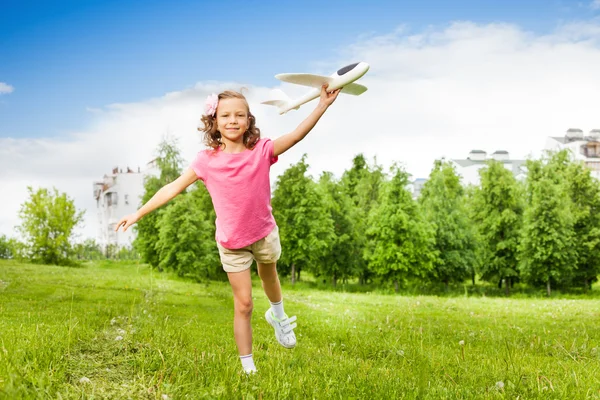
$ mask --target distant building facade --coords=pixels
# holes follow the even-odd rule
[[[130,246],[135,238],[135,231],[130,228],[125,232],[115,232],[116,225],[122,217],[135,212],[141,205],[141,198],[144,192],[144,180],[146,176],[159,174],[155,161],[151,161],[142,172],[139,167],[136,172],[128,167],[124,170],[119,168],[113,168],[112,173],[104,175],[103,180],[93,183],[93,193],[97,206],[97,214],[99,225],[97,236],[97,242],[104,250],[109,245],[115,245],[119,247]]]
[[[423,187],[424,185],[428,180],[429,179],[422,178],[418,178],[408,184],[408,189],[412,194],[413,199],[417,199],[420,195]]]
[[[480,182],[479,170],[486,167],[488,160],[494,160],[501,162],[505,168],[511,171],[518,180],[526,178],[526,160],[510,159],[509,152],[502,150],[498,150],[488,156],[487,151],[479,150],[471,150],[466,159],[455,159],[449,160],[455,167],[456,171],[461,177],[461,181],[464,186],[473,185],[478,186]]]
[[[573,128],[567,130],[564,136],[556,137],[550,137],[546,140],[545,150],[558,151],[565,149],[569,149],[577,161],[578,160],[583,161],[591,170],[593,175],[596,179],[600,179],[600,129],[592,129],[587,135],[580,129]]]
[[[565,135],[557,137],[548,137],[545,146],[545,150],[558,151],[565,149],[569,149],[576,160],[582,161],[590,168],[593,177],[600,179],[600,129],[592,129],[586,134],[580,129],[573,128],[566,131]],[[461,177],[461,181],[464,186],[473,185],[478,186],[480,182],[479,170],[486,166],[487,161],[496,160],[502,163],[506,169],[510,170],[519,181],[525,179],[527,174],[526,159],[511,159],[508,151],[498,150],[490,154],[482,150],[471,150],[465,159],[453,159],[449,160],[455,167],[457,174]],[[410,183],[410,189],[414,198],[418,198],[422,188],[427,179],[419,178]]]

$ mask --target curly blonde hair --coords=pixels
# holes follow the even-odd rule
[[[244,95],[238,92],[232,91],[223,91],[218,96],[218,100],[234,98],[243,100],[247,108],[249,124],[247,129],[243,136],[243,142],[247,149],[253,149],[260,138],[260,130],[256,125],[256,121],[254,115],[250,112],[248,103]],[[202,115],[201,121],[204,127],[198,127],[199,131],[204,132],[204,143],[208,146],[216,150],[222,145],[223,145],[221,133],[217,130],[216,115]]]

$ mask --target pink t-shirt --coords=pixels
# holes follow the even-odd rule
[[[210,149],[199,152],[191,166],[200,180],[202,180],[211,196],[216,215],[216,239],[223,247],[231,249],[238,249],[249,245],[267,236],[275,228],[276,223],[272,214],[270,182],[269,176],[270,166],[279,160],[274,155],[273,142],[269,139],[261,138],[252,150],[247,149],[240,153],[226,153],[221,150]]]

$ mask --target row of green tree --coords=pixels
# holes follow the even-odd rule
[[[552,289],[578,287],[588,290],[600,273],[600,184],[583,164],[572,159],[567,151],[548,154],[540,159],[527,161],[527,178],[519,182],[501,161],[490,161],[480,171],[481,185],[464,187],[451,162],[437,161],[417,200],[413,198],[407,172],[396,163],[387,172],[375,162],[369,163],[362,154],[353,158],[351,167],[338,179],[326,171],[316,180],[307,174],[309,167],[306,156],[286,170],[274,184],[272,206],[280,231],[283,252],[278,267],[280,273],[296,281],[304,270],[335,285],[340,281],[356,280],[377,285],[393,285],[396,289],[410,282],[441,283],[447,285],[479,279],[496,284],[508,293],[516,283],[545,288],[549,296]],[[137,234],[133,249],[101,249],[92,241],[72,245],[72,231],[81,221],[82,215],[66,195],[44,189],[30,190],[30,199],[21,206],[20,240],[0,238],[0,258],[17,257],[41,263],[67,265],[82,259],[116,258],[141,259],[154,267],[197,279],[220,279],[224,277],[215,243],[215,214],[211,199],[202,183],[198,183],[166,205],[140,220],[135,227]],[[183,162],[175,141],[164,140],[158,148],[160,175],[146,178],[142,204],[147,201],[162,187],[181,175]]]
[[[54,201],[39,203],[42,193],[53,199],[66,196],[57,192],[53,194],[48,194],[46,189],[42,188],[35,191],[30,189],[30,198],[23,206],[28,210],[36,210],[35,213],[26,212],[21,214],[21,219],[27,222],[19,226],[20,237],[26,240],[19,240],[14,237],[10,238],[5,235],[0,235],[0,259],[13,259],[43,264],[73,266],[77,265],[82,261],[109,260],[141,260],[138,251],[132,246],[118,246],[114,243],[104,247],[93,239],[87,239],[82,242],[74,242],[73,231],[78,224],[61,224],[51,217],[55,211],[53,205]],[[78,216],[72,207],[73,213],[64,215],[67,219],[75,220]],[[73,203],[71,199],[66,198],[69,202]]]
[[[545,288],[549,296],[553,287],[589,289],[600,273],[600,184],[583,164],[573,160],[567,151],[548,154],[539,160],[527,160],[527,177],[522,183],[499,161],[489,160],[487,167],[480,170],[481,185],[464,188],[451,162],[437,161],[417,200],[409,189],[409,174],[396,164],[387,172],[375,162],[369,164],[363,155],[356,155],[351,166],[338,180],[330,172],[323,172],[317,181],[306,173],[309,167],[306,156],[286,170],[275,182],[272,201],[274,215],[279,226],[283,251],[278,270],[295,282],[305,270],[334,284],[356,278],[360,283],[393,284],[396,289],[412,281],[451,283],[480,280],[503,286],[507,293],[516,282]],[[139,223],[135,245],[144,260],[153,266],[202,279],[223,276],[214,239],[214,211],[210,197],[200,183]],[[160,176],[146,180],[144,203],[161,187],[181,174],[182,161],[175,143],[163,142],[159,150]]]

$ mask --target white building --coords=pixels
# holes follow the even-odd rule
[[[453,159],[449,161],[455,166],[457,174],[461,176],[461,181],[464,186],[473,185],[478,186],[480,182],[479,170],[487,166],[487,161],[492,160],[496,160],[503,163],[504,167],[512,172],[518,180],[526,178],[526,160],[511,160],[507,151],[502,150],[498,150],[488,156],[486,152],[482,150],[471,150],[466,159]]]
[[[413,199],[417,199],[420,195],[423,187],[424,185],[428,180],[429,179],[422,178],[418,178],[408,184],[408,189],[412,194]]]
[[[158,169],[154,161],[148,163],[144,172],[139,169],[135,171],[127,167],[125,171],[118,168],[113,168],[112,173],[104,176],[102,181],[93,183],[95,197],[96,201],[99,226],[97,237],[97,241],[104,250],[107,245],[130,246],[135,237],[134,230],[130,228],[125,232],[115,232],[116,225],[122,217],[135,212],[141,205],[141,198],[144,192],[144,178],[149,175],[154,175],[158,173]]]
[[[568,129],[565,136],[557,137],[548,137],[545,148],[546,150],[559,151],[565,149],[569,149],[576,160],[583,161],[591,170],[594,177],[600,180],[600,129],[594,129],[589,132],[587,137],[581,129]]]

